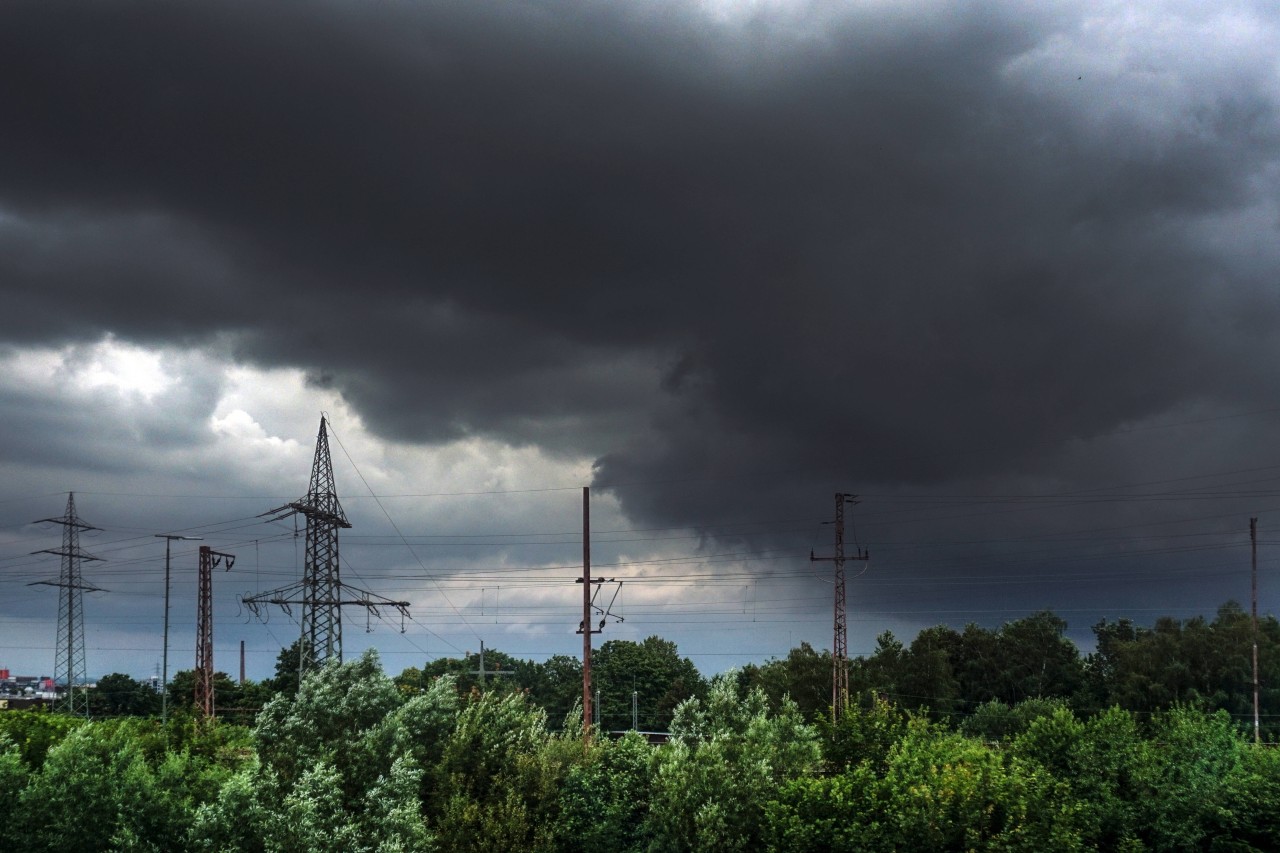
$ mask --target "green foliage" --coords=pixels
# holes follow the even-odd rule
[[[816,705],[820,674],[825,698],[826,656],[803,646],[783,660],[722,677],[673,709],[670,744],[653,748],[637,734],[585,744],[580,713],[569,713],[562,733],[549,731],[546,714],[522,683],[572,702],[580,675],[568,659],[541,666],[487,652],[486,665],[512,665],[516,678],[461,695],[455,677],[408,670],[394,681],[383,674],[374,653],[309,674],[298,689],[268,701],[253,730],[175,709],[168,722],[125,716],[93,722],[36,711],[0,716],[0,845],[40,851],[411,851],[636,851],[1141,850],[1280,850],[1280,751],[1253,746],[1229,713],[1202,709],[1236,700],[1230,683],[1242,674],[1232,651],[1247,636],[1239,609],[1227,606],[1214,622],[1161,620],[1148,632],[1122,623],[1103,626],[1082,687],[1056,618],[1042,613],[999,629],[929,629],[907,649],[886,633],[873,656],[854,667],[864,688],[836,725]],[[616,672],[651,674],[646,695],[673,696],[684,664],[672,645],[652,639],[609,648]],[[1115,707],[1078,716],[1067,702],[1159,681],[1166,697],[1191,697],[1167,710],[1137,714]],[[933,713],[960,722],[957,732],[900,702],[912,683],[945,701]],[[808,682],[816,729],[788,694]],[[1032,651],[1022,665],[1008,657],[1016,641]],[[971,657],[980,654],[997,668],[986,673]],[[122,677],[103,680],[131,689]]]
[[[705,691],[705,681],[689,658],[681,658],[675,644],[652,635],[639,643],[622,640],[612,640],[603,644],[592,656],[592,679],[600,694],[600,727],[603,732],[629,730],[632,723],[632,692],[637,692],[638,708],[638,730],[667,732],[676,706],[690,697],[702,695]]]
[[[189,836],[191,849],[221,853],[263,853],[266,849],[266,836],[272,821],[270,808],[278,799],[275,782],[268,774],[262,774],[256,762],[245,767],[225,781],[214,800],[200,804],[194,814]]]
[[[760,688],[769,701],[772,710],[780,709],[784,697],[790,697],[797,705],[806,719],[813,722],[830,716],[832,697],[832,659],[829,651],[816,651],[808,642],[802,642],[800,646],[791,650],[785,659],[769,661],[761,666],[749,665],[743,668],[738,679],[743,689]]]
[[[1040,767],[1006,757],[975,740],[935,727],[922,717],[911,720],[884,758],[883,774],[867,759],[836,776],[816,779],[797,778],[786,783],[766,808],[766,839],[772,849],[790,851],[984,850],[989,849],[1034,851],[1083,849],[1074,825],[1075,805],[1064,796],[1065,788]]]
[[[581,662],[578,658],[564,655],[553,655],[538,667],[533,682],[527,685],[531,701],[547,710],[549,722],[558,723],[571,714],[575,707],[581,708],[583,676]]]
[[[1025,850],[1078,850],[1081,842],[1073,826],[1074,804],[1064,794],[1064,788],[1042,769],[1013,759],[1008,759],[977,741],[953,733],[934,731],[924,720],[914,720],[903,739],[890,752],[887,770],[880,784],[884,791],[883,812],[893,849],[941,850],[998,849]]]
[[[9,711],[0,714],[0,735],[7,736],[18,748],[23,760],[30,769],[38,769],[42,765],[49,750],[73,731],[86,723],[86,719],[45,711]]]
[[[267,850],[273,853],[346,853],[368,849],[355,822],[345,807],[342,776],[336,768],[321,760],[313,763],[304,770],[286,793],[278,809],[273,811],[267,832]]]
[[[428,849],[431,839],[422,815],[423,769],[419,758],[438,756],[442,730],[450,726],[457,697],[450,682],[406,702],[404,695],[381,671],[375,652],[347,664],[333,662],[307,675],[293,697],[281,692],[260,713],[255,733],[258,760],[227,781],[216,800],[199,809],[192,837],[201,849],[287,851],[316,850],[383,851]]]
[[[835,768],[846,768],[864,763],[882,775],[886,767],[885,762],[891,747],[905,735],[910,718],[908,714],[897,706],[878,698],[872,698],[868,707],[853,703],[834,725],[825,717],[819,722],[823,735],[824,753],[828,766]]]
[[[158,761],[150,760],[144,745],[156,734],[153,724],[122,721],[118,724],[100,724],[79,727],[50,751],[40,770],[33,774],[19,798],[18,814],[31,831],[27,837],[29,849],[55,851],[132,850],[163,851],[183,849],[186,832],[199,800],[215,793],[226,774],[224,770],[185,753],[159,752]]]
[[[1240,751],[1240,762],[1237,771],[1225,780],[1222,795],[1223,808],[1219,810],[1216,822],[1215,837],[1223,839],[1217,848],[1223,850],[1280,850],[1280,749],[1247,747]],[[1228,838],[1235,844],[1225,843]]]
[[[1052,715],[1059,710],[1068,708],[1067,700],[1059,698],[1040,699],[1036,698],[1022,701],[1011,707],[998,700],[991,700],[978,707],[975,712],[961,722],[959,729],[965,735],[992,742],[1008,740],[1024,732],[1035,720]]]
[[[129,715],[134,716],[145,716],[160,714],[162,701],[160,694],[149,684],[138,681],[127,675],[119,673],[113,673],[99,678],[95,688],[88,693],[90,715],[95,718]]]
[[[736,677],[729,675],[714,679],[705,700],[691,698],[677,707],[671,730],[674,739],[659,750],[654,771],[648,827],[652,851],[719,850],[755,850],[761,845],[765,807],[779,779],[811,771],[819,764],[817,732],[805,723],[794,701],[786,700],[777,714],[771,714],[764,693],[756,688],[740,699],[735,688]]]
[[[1233,796],[1244,773],[1242,754],[1253,747],[1245,744],[1225,711],[1207,715],[1184,706],[1158,715],[1151,723],[1149,737],[1141,746],[1141,760],[1135,773],[1134,785],[1140,794],[1137,800],[1142,837],[1152,848],[1162,850],[1201,850],[1206,839],[1215,837],[1221,845],[1235,824]]]
[[[654,750],[642,735],[630,731],[618,740],[599,740],[593,743],[583,762],[570,768],[558,794],[561,816],[557,826],[558,848],[569,853],[609,850],[618,853],[641,853],[647,846],[649,839],[644,827],[649,805]]]
[[[559,809],[559,791],[569,767],[583,757],[578,731],[556,736],[547,732],[545,711],[529,703],[523,694],[474,694],[458,715],[455,728],[446,740],[440,761],[439,786],[432,801],[445,804],[436,825],[441,848],[461,851],[552,850]]]
[[[26,787],[30,773],[19,749],[6,735],[0,733],[0,849],[18,849],[20,840],[18,823],[11,818],[18,812],[21,792]]]
[[[278,775],[286,787],[291,786],[315,766],[322,763],[336,769],[343,778],[361,776],[362,770],[355,759],[359,752],[350,748],[403,702],[402,696],[393,683],[381,671],[376,652],[368,651],[355,661],[343,664],[331,662],[318,672],[308,673],[294,698],[282,693],[270,700],[258,716],[255,735],[259,760]]]
[[[475,691],[517,692],[529,689],[539,680],[541,666],[531,661],[519,660],[497,649],[484,649],[484,678],[480,676],[481,662],[479,653],[467,652],[463,658],[438,658],[425,664],[420,670],[415,667],[405,670],[397,680],[402,689],[411,693],[420,691],[441,677],[449,677],[463,694]]]
[[[1066,622],[1046,610],[991,631],[970,623],[962,633],[943,625],[922,630],[907,649],[888,632],[879,638],[877,650],[868,658],[852,663],[850,678],[855,691],[874,691],[911,710],[928,709],[936,719],[951,719],[995,700],[1011,706],[1029,699],[1072,696],[1079,692],[1085,680],[1084,667],[1074,644],[1065,637]]]
[[[784,781],[775,797],[765,804],[763,835],[768,849],[782,853],[857,853],[893,849],[890,844],[880,801],[880,781],[866,763],[849,767],[837,775],[818,777],[801,776]]]
[[[1226,710],[1238,719],[1250,717],[1252,712],[1251,663],[1253,636],[1251,617],[1235,601],[1224,604],[1211,622],[1199,617],[1181,621],[1163,616],[1150,628],[1135,627],[1128,619],[1113,623],[1104,621],[1094,626],[1097,647],[1087,660],[1082,708],[1116,705],[1145,715],[1181,704],[1208,710]],[[1280,623],[1272,615],[1260,619],[1258,635],[1262,705],[1273,708],[1280,705]],[[1266,733],[1274,737],[1280,729],[1266,720]]]
[[[1067,708],[1059,708],[1051,714],[1034,719],[1012,742],[1010,752],[1016,757],[1039,765],[1070,788],[1072,799],[1080,805],[1076,823],[1084,841],[1092,847],[1116,850],[1137,849],[1138,806],[1139,794],[1135,781],[1144,760],[1140,733],[1131,715],[1118,709],[1112,709],[1085,721],[1078,720]]]
[[[214,690],[216,714],[223,719],[234,719],[241,722],[251,723],[254,715],[276,693],[270,682],[258,683],[247,681],[243,684],[232,680],[226,673],[219,671],[214,673]],[[169,683],[168,709],[170,714],[191,714],[195,707],[195,690],[197,673],[193,670],[183,670],[174,674]],[[159,714],[158,705],[151,713]]]

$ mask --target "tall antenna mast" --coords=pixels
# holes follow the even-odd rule
[[[77,518],[73,492],[69,492],[66,511],[63,517],[40,519],[37,523],[46,522],[63,525],[62,547],[58,549],[44,549],[33,554],[54,554],[62,557],[61,571],[59,581],[40,581],[28,585],[47,585],[61,588],[55,662],[55,684],[60,681],[67,689],[60,707],[68,713],[88,715],[88,697],[83,685],[87,682],[82,597],[82,591],[101,591],[96,587],[84,584],[81,577],[80,564],[83,560],[96,561],[102,559],[83,552],[79,546],[80,531],[99,530]],[[78,683],[83,686],[77,698],[74,686]]]
[[[392,600],[348,586],[341,581],[338,530],[352,528],[338,500],[329,446],[326,417],[321,416],[309,488],[305,497],[263,514],[273,522],[298,513],[306,518],[304,569],[302,582],[241,600],[257,615],[262,604],[282,605],[288,613],[293,605],[301,606],[300,670],[304,672],[321,666],[330,659],[342,660],[342,633],[341,606],[361,606],[376,615],[378,606],[393,607],[406,617],[409,602]]]
[[[829,561],[834,563],[834,629],[832,656],[832,718],[834,723],[839,720],[848,706],[849,691],[846,604],[846,578],[844,568],[844,510],[846,504],[858,504],[857,496],[845,493],[835,493],[835,532],[834,553],[833,557],[817,557],[811,551],[811,561]],[[864,561],[870,559],[867,552],[858,550],[854,558]]]

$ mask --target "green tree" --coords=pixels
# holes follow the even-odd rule
[[[292,696],[296,694],[300,685],[300,678],[303,671],[304,656],[310,660],[310,645],[305,639],[300,638],[289,646],[282,648],[277,657],[274,678],[266,682],[273,692]]]
[[[799,647],[791,649],[786,658],[781,660],[771,660],[760,666],[748,665],[740,672],[739,680],[743,689],[759,687],[765,694],[773,710],[780,709],[783,698],[789,696],[797,705],[806,719],[812,722],[830,715],[832,696],[832,659],[829,651],[816,651],[808,642],[802,642]]]
[[[19,823],[32,830],[26,840],[27,849],[55,851],[141,850],[161,851],[184,849],[185,839],[198,802],[216,791],[226,771],[182,753],[167,753],[161,748],[150,758],[146,747],[156,727],[152,722],[123,720],[81,726],[52,748],[40,770],[32,775],[19,800]]]
[[[818,721],[824,736],[822,740],[827,765],[832,769],[848,768],[862,764],[882,774],[885,768],[889,750],[905,735],[910,718],[909,714],[893,703],[878,698],[868,705],[852,704],[835,724],[825,717]]]
[[[952,661],[960,658],[958,652],[962,642],[961,635],[948,627],[940,625],[922,630],[899,660],[899,668],[894,679],[896,688],[894,700],[911,709],[927,709],[939,718],[946,718],[963,707],[960,683],[953,669]]]
[[[570,767],[559,794],[561,816],[557,824],[558,849],[572,853],[588,853],[605,850],[621,853],[641,853],[648,847],[649,837],[645,830],[651,784],[653,749],[642,735],[629,731],[618,739],[595,740],[583,762]]]
[[[529,686],[531,700],[547,710],[549,722],[557,725],[571,715],[576,707],[580,716],[583,682],[582,664],[580,658],[564,655],[555,655],[550,657],[538,667],[535,679]]]
[[[1138,807],[1141,794],[1136,783],[1144,761],[1142,737],[1132,715],[1115,707],[1082,722],[1066,707],[1059,707],[1049,714],[1037,716],[1011,740],[1010,754],[1022,760],[1038,764],[1070,789],[1070,799],[1079,804],[1076,822],[1084,842],[1092,848],[1119,851],[1140,849]]]
[[[19,813],[20,795],[27,784],[30,772],[17,745],[4,734],[0,732],[0,849],[16,850],[20,848],[22,834],[20,824],[12,818]]]
[[[1210,714],[1180,705],[1155,717],[1150,724],[1149,738],[1142,743],[1142,760],[1133,776],[1137,792],[1138,832],[1150,848],[1160,850],[1203,850],[1208,839],[1214,839],[1218,849],[1226,849],[1235,823],[1232,813],[1236,805],[1233,799],[1245,770],[1243,755],[1248,748],[1227,713],[1220,711]]]
[[[95,688],[89,692],[90,714],[94,717],[135,716],[159,715],[161,708],[161,695],[149,684],[138,681],[127,675],[119,673],[112,673],[99,679]]]
[[[885,753],[870,755],[830,776],[786,779],[766,809],[766,838],[771,849],[807,853],[820,851],[979,850],[1063,851],[1084,849],[1075,823],[1076,805],[1067,795],[1067,789],[1042,767],[1002,753],[918,716],[893,729],[899,733]]]
[[[1036,699],[1025,699],[1012,707],[994,699],[981,705],[961,722],[959,729],[965,735],[987,741],[1006,741],[1024,732],[1037,719],[1052,715],[1059,710],[1069,708],[1067,700],[1060,698]]]
[[[675,643],[652,636],[641,642],[613,640],[604,643],[592,656],[592,682],[600,694],[600,726],[603,731],[630,730],[632,719],[632,692],[637,693],[638,727],[640,731],[667,731],[676,707],[685,699],[705,693],[705,682],[692,662],[687,658],[680,657]]]
[[[994,697],[1013,705],[1027,699],[1073,696],[1081,687],[1084,676],[1083,665],[1077,647],[1066,636],[1067,622],[1048,610],[1006,624],[998,631],[996,647],[1000,678],[999,691]],[[965,697],[972,705],[979,695],[971,694]],[[972,659],[977,657],[976,653],[965,651],[966,656]]]
[[[520,693],[474,693],[458,715],[455,727],[446,740],[440,762],[439,782],[429,805],[437,810],[436,827],[441,848],[456,851],[552,850],[558,815],[560,787],[569,767],[582,756],[581,730],[567,732],[562,736],[551,735],[546,728],[546,713]]]
[[[365,850],[424,849],[430,838],[422,812],[422,795],[432,787],[425,777],[425,760],[434,766],[445,732],[452,727],[457,698],[452,681],[445,680],[409,700],[383,672],[373,651],[350,663],[329,662],[322,669],[307,673],[295,695],[279,693],[260,712],[255,730],[256,763],[229,780],[215,800],[199,810],[195,820],[200,837],[211,839],[215,849],[284,850]]]
[[[1086,661],[1082,701],[1086,707],[1105,707],[1114,704],[1145,715],[1183,704],[1207,710],[1225,710],[1240,720],[1252,716],[1252,619],[1236,602],[1226,602],[1210,622],[1199,616],[1184,621],[1162,616],[1150,628],[1136,627],[1126,620],[1095,625],[1096,648]],[[1280,622],[1271,616],[1260,619],[1258,636],[1263,705],[1271,708],[1280,703]],[[1277,724],[1267,721],[1268,734],[1275,734]]]
[[[1036,766],[1006,758],[979,742],[951,732],[935,729],[922,719],[913,720],[902,740],[891,750],[882,782],[881,812],[891,849],[934,850],[998,849],[1036,851],[1082,849],[1074,821],[1075,805],[1066,794],[1066,788]]]
[[[816,730],[804,722],[796,703],[786,699],[777,714],[771,714],[764,693],[756,688],[739,698],[734,674],[714,678],[705,700],[691,697],[678,707],[671,725],[672,740],[657,752],[648,823],[652,851],[721,850],[756,850],[762,845],[765,808],[779,780],[816,769],[820,756]]]
[[[259,710],[275,693],[269,683],[258,684],[249,680],[243,684],[232,680],[225,672],[215,671],[214,676],[215,715],[234,717],[251,722],[251,714]],[[169,708],[171,712],[181,713],[195,708],[195,693],[197,674],[194,670],[183,670],[174,674],[169,683]]]
[[[23,761],[29,769],[37,770],[41,767],[49,750],[76,729],[88,722],[82,717],[76,717],[44,711],[8,711],[0,714],[0,735],[7,736],[18,748]]]

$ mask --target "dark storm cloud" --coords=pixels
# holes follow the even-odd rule
[[[13,300],[0,325],[8,342],[93,339],[107,332],[149,342],[230,340],[238,358],[266,365],[295,365],[342,391],[377,430],[399,439],[437,441],[473,433],[599,455],[598,485],[616,487],[630,512],[655,520],[687,522],[714,505],[723,476],[780,471],[774,498],[823,483],[929,484],[1023,470],[1052,477],[1060,448],[1190,405],[1255,408],[1276,394],[1274,212],[1276,142],[1275,11],[1233,5],[1233,28],[1193,6],[1141,5],[1127,23],[1104,8],[1073,4],[926,5],[915,16],[878,6],[804,6],[718,21],[687,5],[574,2],[225,4],[10,4],[0,39],[0,242],[0,273]],[[1243,34],[1239,45],[1214,42],[1221,32]],[[704,477],[707,487],[656,485]],[[1258,236],[1232,242],[1234,224]]]

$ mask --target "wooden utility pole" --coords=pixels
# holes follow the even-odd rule
[[[589,487],[583,487],[583,576],[579,581],[583,586],[583,615],[579,631],[583,636],[583,720],[585,737],[590,741],[592,720],[592,697],[591,660],[592,645],[591,636],[595,632],[591,627],[592,583],[590,569],[590,498]]]
[[[1252,660],[1253,690],[1253,715],[1255,744],[1260,743],[1260,700],[1258,644],[1257,595],[1257,517],[1250,519],[1250,528],[1252,561]]]

